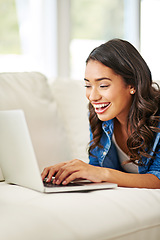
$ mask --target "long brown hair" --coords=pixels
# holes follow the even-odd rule
[[[158,128],[158,124],[160,120],[159,113],[160,115],[160,90],[158,84],[154,87],[150,70],[146,63],[140,54],[133,45],[126,41],[119,39],[113,39],[101,45],[93,50],[88,57],[86,61],[86,65],[90,60],[98,61],[110,68],[117,74],[123,77],[124,81],[126,85],[130,85],[134,87],[136,91],[133,97],[133,100],[128,117],[128,123],[130,123],[131,129],[132,134],[128,137],[127,144],[128,148],[131,155],[129,161],[136,163],[138,159],[140,164],[142,164],[142,156],[154,158],[150,154],[155,136],[155,132],[160,132],[160,129]],[[90,113],[89,118],[91,130],[93,135],[93,140],[90,142],[89,153],[90,155],[92,151],[96,146],[102,147],[100,145],[100,141],[102,134],[102,121],[99,120],[91,104],[89,104],[89,111]]]

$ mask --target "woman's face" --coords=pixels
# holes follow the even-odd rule
[[[111,119],[116,118],[121,122],[126,122],[130,107],[132,103],[132,94],[136,91],[129,85],[127,86],[124,82],[123,78],[119,75],[115,74],[115,72],[110,68],[97,61],[89,60],[86,66],[85,76],[86,92],[86,96],[90,102],[93,106],[98,117],[102,121],[106,121]]]

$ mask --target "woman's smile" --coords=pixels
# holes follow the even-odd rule
[[[96,113],[99,114],[103,114],[111,105],[111,103],[109,102],[105,103],[94,103],[96,104],[92,103],[92,104],[94,108]]]

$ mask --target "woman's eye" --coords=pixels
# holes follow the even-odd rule
[[[109,87],[109,85],[101,85],[100,88],[105,88]]]
[[[92,87],[90,85],[86,85],[83,87],[87,88]]]

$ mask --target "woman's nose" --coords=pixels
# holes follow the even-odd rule
[[[89,96],[89,100],[92,101],[96,101],[100,99],[101,97],[100,93],[98,92],[99,91],[93,88],[92,89]]]

